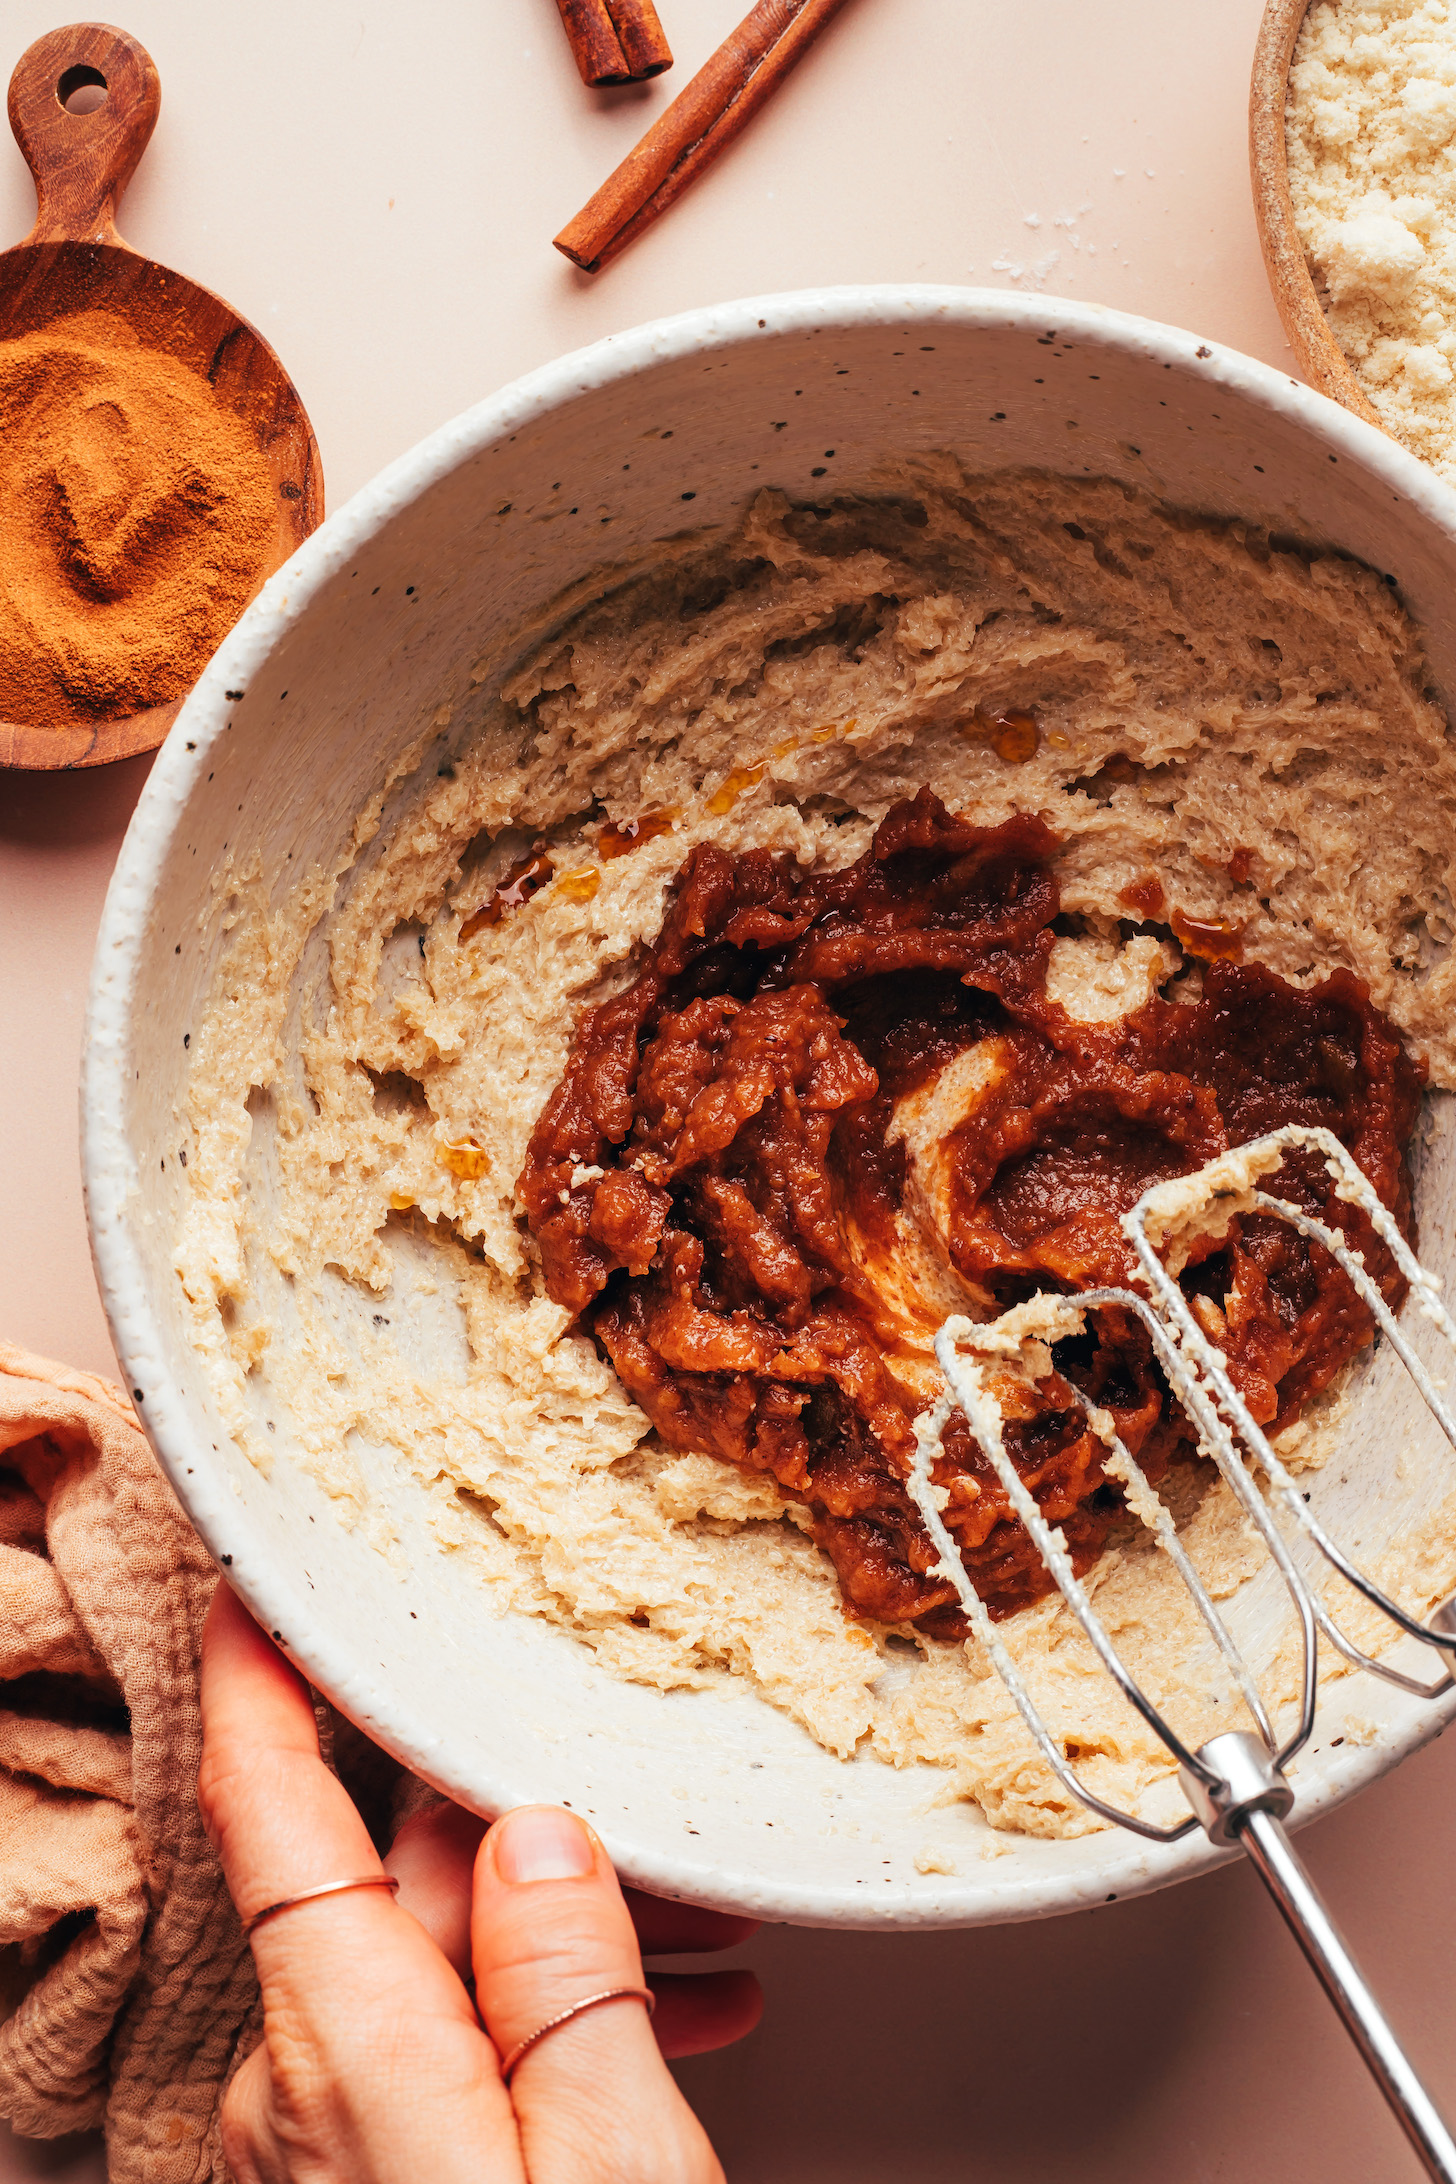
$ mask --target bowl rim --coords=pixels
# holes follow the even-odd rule
[[[187,1513],[215,1560],[237,1533],[240,1506],[219,1468],[187,1461],[196,1454],[183,1405],[166,1369],[163,1337],[129,1219],[135,1169],[124,1128],[129,1027],[144,935],[177,825],[227,723],[229,703],[345,564],[398,514],[462,464],[574,398],[695,353],[788,336],[897,324],[1058,335],[1190,370],[1289,419],[1408,499],[1456,545],[1456,492],[1382,431],[1282,370],[1187,330],[1096,304],[951,285],[881,283],[789,291],[705,306],[619,332],[531,370],[444,424],[386,466],[311,534],[260,592],[204,670],[160,749],[124,839],[103,908],[89,985],[80,1091],[81,1173],[93,1261],[118,1360],[147,1435]],[[639,1842],[606,1824],[599,1831],[623,1878],[660,1894],[807,1925],[903,1928],[1000,1923],[1047,1916],[1166,1886],[1238,1855],[1194,1835],[1164,1849],[1125,1835],[1119,1854],[1054,1872],[960,1874],[925,1892],[893,1889],[869,1904],[852,1883],[780,1881]],[[425,1748],[387,1688],[368,1678],[307,1593],[295,1593],[262,1555],[231,1578],[264,1628],[289,1630],[289,1656],[384,1748],[448,1794],[457,1795],[437,1748]],[[1291,1823],[1298,1828],[1366,1785],[1439,1734],[1456,1712],[1456,1690],[1360,1746],[1350,1745],[1303,1789]]]

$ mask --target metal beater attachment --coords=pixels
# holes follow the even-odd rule
[[[1319,1634],[1357,1667],[1418,1696],[1433,1699],[1453,1687],[1456,1598],[1440,1606],[1427,1626],[1416,1621],[1330,1539],[1237,1391],[1223,1355],[1196,1319],[1177,1279],[1196,1237],[1222,1238],[1235,1216],[1253,1212],[1283,1219],[1337,1260],[1399,1357],[1454,1450],[1456,1421],[1358,1254],[1337,1230],[1260,1186],[1292,1148],[1319,1153],[1338,1197],[1362,1210],[1409,1285],[1409,1303],[1456,1351],[1456,1328],[1440,1300],[1438,1283],[1416,1261],[1394,1220],[1344,1146],[1328,1130],[1289,1126],[1236,1149],[1190,1176],[1150,1188],[1121,1220],[1147,1289],[1103,1288],[1069,1297],[1042,1293],[986,1325],[955,1316],[940,1329],[934,1348],[946,1384],[939,1402],[916,1422],[917,1448],[908,1488],[975,1635],[987,1652],[1046,1762],[1068,1792],[1095,1815],[1158,1842],[1173,1842],[1201,1825],[1212,1842],[1247,1850],[1431,2177],[1456,2184],[1456,2144],[1403,2054],[1280,1824],[1295,1804],[1285,1770],[1314,1729]],[[1298,1714],[1281,1741],[1251,1670],[1179,1538],[1171,1514],[1104,1411],[1070,1382],[1090,1426],[1109,1451],[1104,1469],[1123,1486],[1125,1503],[1178,1573],[1257,1730],[1225,1732],[1191,1750],[1126,1667],[1076,1574],[1062,1532],[1048,1523],[1004,1449],[1002,1412],[985,1367],[1031,1379],[1050,1370],[1050,1344],[1081,1332],[1087,1315],[1109,1305],[1134,1313],[1145,1326],[1174,1396],[1278,1568],[1299,1629],[1302,1658]],[[941,1516],[948,1494],[931,1479],[946,1424],[959,1408],[1092,1648],[1126,1700],[1171,1755],[1191,1812],[1167,1826],[1107,1802],[1079,1777],[977,1593]],[[1400,1632],[1436,1653],[1439,1673],[1424,1681],[1364,1650],[1347,1636],[1300,1566],[1318,1555]]]

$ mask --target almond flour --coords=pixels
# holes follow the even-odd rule
[[[1456,5],[1446,0],[1315,0],[1301,28],[1290,73],[1286,121],[1290,186],[1297,226],[1333,334],[1386,429],[1448,480],[1456,480]]]

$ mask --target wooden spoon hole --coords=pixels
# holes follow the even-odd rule
[[[100,70],[82,62],[66,69],[59,78],[56,89],[57,101],[65,111],[79,117],[92,113],[105,103],[109,89],[107,78]]]

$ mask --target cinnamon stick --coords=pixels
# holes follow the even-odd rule
[[[595,87],[643,79],[660,74],[671,66],[673,58],[652,0],[556,0],[583,82]]]
[[[596,272],[645,231],[725,149],[770,97],[841,8],[846,0],[760,0],[574,219],[554,239],[554,246],[585,271]]]

